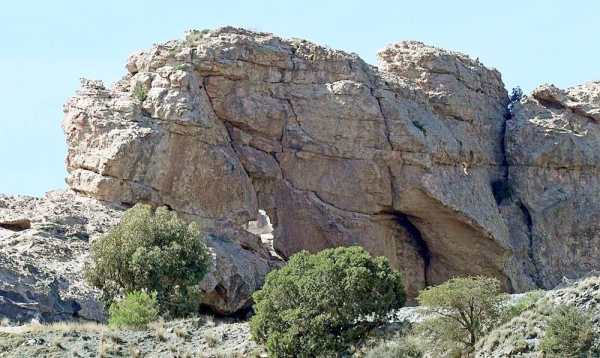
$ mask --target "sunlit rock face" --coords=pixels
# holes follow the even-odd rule
[[[437,284],[455,276],[482,274],[499,278],[508,291],[554,286],[563,276],[576,276],[600,265],[600,241],[596,224],[596,156],[598,144],[599,83],[591,83],[564,91],[545,86],[515,106],[513,115],[507,111],[508,97],[499,72],[463,55],[412,41],[389,45],[379,52],[379,68],[368,65],[357,56],[296,39],[284,39],[268,34],[227,27],[205,33],[188,32],[185,40],[174,40],[128,57],[127,75],[107,89],[98,81],[82,80],[83,87],[65,106],[63,125],[69,147],[67,183],[74,192],[107,202],[129,205],[139,202],[168,206],[190,220],[200,221],[214,239],[216,277],[203,282],[208,304],[221,312],[232,312],[248,305],[251,293],[261,285],[268,270],[276,265],[260,239],[242,229],[264,209],[274,228],[274,249],[284,259],[301,250],[315,252],[329,247],[361,245],[375,255],[384,255],[401,271],[410,295],[429,284]]]

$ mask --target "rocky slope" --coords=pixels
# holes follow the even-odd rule
[[[153,323],[151,328],[143,330],[116,330],[112,327],[88,323],[84,324],[64,323],[49,325],[35,325],[15,327],[0,327],[0,357],[149,357],[267,357],[264,349],[252,341],[248,324],[244,322],[234,322],[204,317],[191,319]]]
[[[45,199],[22,196],[0,196],[0,317],[13,321],[28,322],[34,319],[40,321],[52,321],[73,319],[77,317],[101,321],[105,319],[101,304],[96,299],[98,294],[83,281],[83,260],[89,247],[89,242],[103,234],[112,226],[118,224],[122,209],[115,205],[103,204],[95,200],[74,195],[68,191],[55,191],[48,193]]]
[[[98,291],[87,285],[83,277],[83,264],[88,252],[90,242],[107,233],[110,228],[117,225],[126,207],[76,195],[72,190],[58,190],[47,193],[46,198],[0,195],[0,318],[7,318],[15,322],[44,321],[49,322],[81,318],[85,320],[106,321],[107,314],[98,300]],[[249,306],[251,294],[261,286],[270,264],[279,264],[270,258],[267,245],[263,245],[257,237],[249,233],[237,235],[237,241],[224,239],[213,233],[207,236],[207,243],[214,257],[213,268],[200,285],[205,294],[203,303],[219,313],[231,313]],[[220,233],[227,233],[228,227],[222,227]],[[254,245],[259,249],[253,252],[250,245]]]
[[[596,149],[599,145],[600,81],[564,90],[544,85],[507,112],[508,98],[500,73],[464,55],[413,42],[393,43],[380,51],[378,68],[369,65],[356,56],[298,39],[284,39],[268,34],[227,27],[205,33],[187,31],[185,40],[173,40],[128,57],[127,75],[107,89],[100,81],[82,79],[82,89],[65,104],[63,126],[69,149],[67,182],[74,193],[123,207],[139,202],[168,206],[189,220],[199,221],[208,231],[215,256],[214,274],[203,283],[207,303],[221,313],[231,313],[248,305],[250,294],[262,284],[265,274],[278,263],[259,237],[243,230],[264,209],[274,225],[274,249],[283,259],[301,250],[316,251],[339,245],[361,245],[376,255],[385,255],[402,274],[412,296],[427,284],[437,284],[453,276],[479,274],[498,277],[509,291],[554,287],[564,276],[575,277],[599,266],[599,244]],[[23,224],[14,214],[1,225],[10,229]]]
[[[542,295],[529,307],[523,312],[506,323],[496,328],[477,343],[475,357],[485,358],[516,357],[538,357],[543,356],[540,345],[548,330],[547,320],[557,311],[558,307],[564,305],[574,307],[581,311],[585,316],[591,318],[591,331],[589,352],[586,357],[600,357],[600,277],[596,271],[594,273],[576,282],[566,283]]]

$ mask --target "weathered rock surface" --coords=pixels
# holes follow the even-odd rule
[[[563,91],[545,86],[515,106],[513,119],[508,120],[508,97],[499,72],[463,55],[414,42],[392,44],[379,52],[379,69],[365,63],[355,55],[322,47],[305,41],[281,39],[273,35],[226,27],[205,34],[188,31],[186,41],[173,40],[133,55],[126,61],[129,74],[108,89],[93,81],[83,81],[83,89],[65,105],[64,129],[69,146],[67,182],[74,191],[109,202],[130,204],[141,201],[169,207],[209,227],[227,226],[231,231],[221,242],[236,242],[266,267],[260,242],[241,238],[244,224],[256,219],[259,208],[266,211],[275,229],[275,251],[285,258],[302,249],[313,251],[341,245],[361,245],[377,255],[386,255],[403,274],[409,293],[458,275],[483,274],[500,278],[508,291],[554,286],[563,276],[577,276],[600,265],[599,238],[596,216],[598,123],[600,83],[591,83]],[[214,292],[237,290],[234,275]],[[236,258],[218,257],[219,266],[231,267]]]
[[[537,286],[546,288],[556,285],[564,277],[575,278],[586,272],[600,268],[600,200],[597,195],[600,184],[600,163],[598,153],[600,149],[600,127],[596,117],[600,108],[600,82],[590,82],[563,91],[547,84],[533,91],[532,96],[524,99],[515,107],[513,118],[507,122],[506,135],[506,150],[509,167],[509,177],[515,194],[511,204],[501,207],[513,229],[511,239],[519,242],[521,249],[516,245],[514,257],[524,265],[526,275],[532,278]],[[517,226],[519,219],[526,225]]]
[[[86,284],[83,275],[83,263],[88,255],[89,243],[101,236],[118,223],[126,207],[116,204],[102,203],[97,200],[76,195],[71,190],[61,190],[48,193],[44,199],[21,196],[7,196],[0,194],[0,317],[7,317],[14,321],[27,322],[34,318],[45,321],[54,321],[79,318],[103,321],[108,317],[98,301],[99,292]],[[233,231],[222,225],[218,230],[214,226],[206,241],[216,259],[212,269],[200,286],[205,292],[204,303],[220,313],[231,313],[250,305],[250,296],[263,282],[265,276],[270,269],[268,251],[254,235],[235,232],[235,239],[224,239]]]
[[[96,200],[77,196],[67,191],[56,191],[48,193],[45,199],[22,196],[7,196],[0,194],[0,316],[16,321],[27,322],[34,318],[48,321],[72,319],[76,317],[103,321],[102,305],[97,301],[97,292],[86,284],[83,278],[83,263],[89,246],[88,242],[100,236],[119,222],[122,208],[114,205],[102,204]],[[29,223],[26,225],[15,225],[14,222]]]

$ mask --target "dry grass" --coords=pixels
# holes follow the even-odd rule
[[[175,327],[174,330],[175,335],[181,339],[184,340],[187,338],[188,334],[186,330],[182,328],[178,327]]]
[[[257,351],[255,356],[260,357],[260,350],[254,342],[238,342],[225,339],[225,334],[235,334],[239,330],[240,334],[248,335],[247,328],[237,327],[229,328],[229,325],[217,325],[218,319],[211,317],[199,317],[180,321],[156,322],[151,325],[154,329],[143,331],[118,330],[100,324],[59,323],[43,325],[18,327],[16,326],[6,327],[12,331],[13,328],[20,328],[27,333],[21,334],[14,334],[10,332],[0,332],[0,353],[5,345],[5,352],[14,351],[14,357],[22,356],[26,357],[54,355],[69,357],[80,357],[84,356],[105,357],[121,356],[126,357],[142,357],[161,350],[163,356],[174,357],[196,357],[202,354],[215,358],[220,352],[222,357],[241,357],[245,356],[254,357],[250,352]],[[23,340],[29,340],[32,337],[42,337],[46,342],[43,346],[22,344]],[[212,327],[203,326],[205,321]],[[158,340],[154,338],[155,334]]]
[[[112,349],[112,346],[109,344],[105,342],[101,341],[101,342],[98,348],[98,357],[104,358],[102,357],[108,357],[108,356]]]
[[[216,346],[218,344],[218,340],[213,334],[209,333],[205,333],[203,336],[204,339],[207,345],[212,348]]]
[[[165,340],[165,336],[166,332],[165,328],[161,326],[162,327],[157,327],[155,333],[155,337],[160,341],[161,341]]]
[[[61,339],[62,338],[56,338],[53,343],[55,347],[61,350],[66,350]]]
[[[204,315],[204,325],[209,326],[216,326],[214,316],[210,315],[206,315],[205,317]]]
[[[10,319],[7,317],[5,317],[0,320],[0,326],[3,327],[8,327],[10,323]]]
[[[115,343],[122,343],[123,341],[123,340],[119,331],[110,331],[108,334],[110,339]]]
[[[106,325],[93,322],[78,323],[72,322],[58,322],[50,324],[35,325],[21,326],[18,333],[37,332],[62,332],[63,334],[67,334],[74,331],[79,332],[88,332],[103,333],[109,330]]]
[[[138,348],[137,350],[135,346],[132,342],[128,346],[128,350],[129,356],[133,358],[137,358],[141,357],[141,352]]]
[[[150,327],[151,328],[155,330],[155,338],[160,341],[161,341],[165,340],[166,330],[164,326],[164,322],[161,318],[161,320],[154,322],[149,325]]]

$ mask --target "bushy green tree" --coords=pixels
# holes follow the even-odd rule
[[[207,274],[211,261],[211,256],[205,244],[204,236],[194,222],[188,225],[173,212],[164,207],[158,208],[153,215],[150,205],[137,204],[125,213],[119,225],[111,229],[107,235],[92,244],[90,257],[85,266],[85,276],[92,285],[102,290],[102,300],[108,307],[118,298],[137,290],[155,293],[159,312],[175,317],[184,316],[197,310],[201,299],[198,283]]]
[[[482,276],[473,276],[465,278],[454,278],[434,287],[430,287],[420,292],[417,301],[426,308],[426,311],[436,317],[418,324],[419,330],[426,333],[430,340],[436,341],[435,345],[449,356],[459,355],[472,351],[477,340],[498,323],[502,310],[502,304],[505,298],[501,291],[500,283],[498,279]]]
[[[539,346],[540,350],[545,352],[547,357],[590,357],[594,356],[590,350],[593,338],[592,325],[592,320],[590,315],[574,307],[566,305],[560,305],[555,309],[546,322],[547,327],[546,333]],[[595,354],[600,353],[596,350]]]
[[[374,258],[366,251],[359,247],[341,247],[325,250],[313,255],[305,251],[293,255],[285,267],[268,274],[262,290],[257,291],[253,296],[256,303],[254,309],[256,314],[252,319],[250,325],[254,339],[267,345],[267,349],[271,357],[321,357],[336,356],[353,344],[360,341],[370,329],[387,321],[391,311],[403,307],[406,297],[400,274],[391,268],[389,260],[383,257]]]
[[[144,292],[134,291],[128,294],[127,294],[125,298],[119,302],[113,302],[109,309],[109,325],[114,325],[120,327],[131,327],[139,329],[146,328],[148,324],[156,320],[158,314],[156,298]]]

